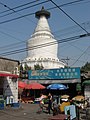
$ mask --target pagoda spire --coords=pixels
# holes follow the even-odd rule
[[[39,19],[41,17],[39,16],[44,16],[48,19],[50,16],[50,12],[49,12],[43,8],[45,7],[43,5],[41,10],[36,12],[35,15],[35,17]]]
[[[45,38],[45,36],[51,38],[49,37],[54,37],[51,32],[47,19],[50,18],[50,12],[48,12],[48,11],[44,9],[44,8],[43,6],[39,12],[38,10],[35,14],[35,17],[38,18],[38,22],[33,34],[32,33],[32,37],[44,36]]]

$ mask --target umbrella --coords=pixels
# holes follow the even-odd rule
[[[90,84],[90,80],[86,80],[81,84],[85,85],[89,85]]]
[[[62,95],[61,98],[62,101],[68,101],[68,100],[70,96],[68,95]]]
[[[45,86],[44,86],[39,83],[33,82],[35,83],[31,83],[27,85],[27,88],[30,89],[35,89],[33,90],[38,89],[45,89]]]
[[[34,82],[32,83],[31,83],[27,85],[27,89],[33,89],[34,91],[34,99],[35,97],[35,90],[40,89],[45,89],[45,86],[41,85],[40,83]]]
[[[25,82],[19,81],[18,82],[18,87],[19,89],[18,90],[20,97],[21,100],[21,95],[23,91],[24,87],[25,89],[27,85]]]
[[[67,99],[71,96],[68,95],[62,95],[61,98],[62,99],[66,98]]]
[[[84,101],[85,99],[85,97],[81,95],[77,95],[79,96],[74,96],[76,97],[72,98],[72,100],[77,101]]]
[[[26,88],[27,84],[25,82],[19,81],[18,82],[18,87],[23,89]]]
[[[62,84],[56,84],[58,83],[54,84],[49,84],[51,85],[47,86],[47,89],[54,90],[64,90],[68,88],[66,86]]]

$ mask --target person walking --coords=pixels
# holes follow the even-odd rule
[[[43,94],[42,93],[39,99],[39,110],[36,112],[39,113],[43,112],[44,102]]]
[[[53,116],[60,114],[60,108],[58,107],[60,107],[57,103],[55,99],[53,98],[52,106],[53,112]]]
[[[53,112],[52,105],[52,96],[50,92],[48,95],[48,114],[50,114],[50,110],[52,110]]]

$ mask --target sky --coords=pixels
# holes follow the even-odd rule
[[[42,6],[51,13],[51,17],[48,20],[49,25],[52,32],[54,36],[59,41],[59,46],[58,55],[59,59],[65,62],[71,67],[79,67],[84,66],[86,62],[90,62],[90,36],[83,37],[75,40],[75,36],[79,36],[85,34],[90,33],[90,0],[51,0],[53,1],[45,0],[0,0],[0,56],[21,61],[22,60],[26,57],[27,53],[24,49],[26,48],[26,44],[27,40],[31,38],[31,34],[32,35],[37,24],[38,20],[35,16],[35,12],[41,9],[43,7]],[[74,37],[74,40],[71,40],[72,37]],[[67,42],[63,42],[64,39]],[[22,49],[25,52],[21,52]]]

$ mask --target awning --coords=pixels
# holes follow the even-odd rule
[[[27,87],[27,84],[25,82],[19,81],[18,82],[18,87],[23,89]]]
[[[90,85],[90,80],[86,80],[81,84],[86,85]]]
[[[11,77],[18,78],[18,75],[6,73],[0,73],[0,76],[3,77],[9,77],[7,76]]]
[[[46,89],[44,88],[46,87],[41,84],[36,82],[32,82],[34,83],[27,84],[27,89],[35,89],[33,90],[40,89]]]
[[[53,80],[49,80],[47,79],[45,80],[33,80],[33,82],[37,82],[41,84],[47,84],[60,83],[64,84],[73,83],[71,84],[76,83],[81,83],[81,79],[73,79],[69,80],[71,79],[65,80],[55,80],[57,79]]]

